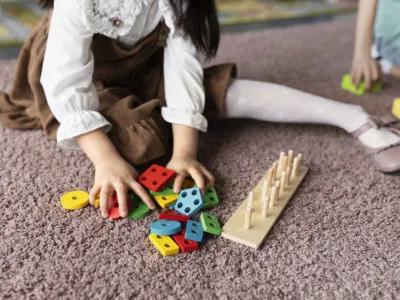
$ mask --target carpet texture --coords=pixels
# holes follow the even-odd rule
[[[156,219],[156,214],[139,221],[123,220],[115,222],[102,219],[94,207],[68,213],[60,207],[59,198],[63,193],[75,189],[90,189],[94,169],[82,153],[63,152],[40,131],[17,131],[0,127],[0,184],[2,213],[0,219],[0,299],[126,299],[136,297],[141,299],[395,299],[400,295],[399,192],[400,178],[382,174],[374,169],[369,158],[345,131],[330,126],[273,124],[244,120],[223,121],[201,139],[200,158],[216,175],[221,205],[212,210],[224,224],[246,195],[263,175],[282,150],[294,149],[303,153],[310,173],[259,250],[250,249],[219,237],[208,237],[199,252],[163,258],[147,240],[149,224]],[[332,22],[240,34],[225,35],[216,62],[237,61],[241,77],[276,82],[335,99],[363,105],[369,112],[382,113],[389,110],[392,100],[400,94],[399,84],[389,80],[382,94],[362,97],[350,95],[339,89],[341,75],[348,71],[352,52],[355,18],[349,17]],[[0,88],[9,88],[15,61],[0,63]]]

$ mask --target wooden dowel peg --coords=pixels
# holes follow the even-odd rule
[[[280,183],[280,194],[284,192],[286,186],[285,182],[286,184],[287,178],[287,174],[285,170],[284,172],[282,172]]]
[[[282,168],[282,172],[286,171],[286,170],[288,163],[288,156],[285,155],[283,158]]]
[[[283,161],[285,154],[286,153],[282,152],[281,151],[280,156],[277,167],[276,176],[278,178],[280,178],[282,170],[283,170]]]
[[[253,207],[254,193],[252,190],[249,194],[247,208],[251,210],[252,210]]]
[[[263,200],[262,212],[261,217],[265,219],[268,215],[269,201],[270,197],[269,196],[265,196]]]
[[[294,152],[293,150],[289,150],[288,155],[288,167],[289,165],[292,169],[293,168]]]
[[[273,183],[276,179],[277,169],[278,163],[276,162],[274,162],[272,168],[272,173],[273,171],[272,177],[272,181],[271,179],[270,183],[272,187]]]
[[[277,194],[277,190],[276,186],[273,186],[271,190],[271,194],[269,202],[269,210],[270,210],[274,207],[275,201]]]
[[[299,153],[297,156],[298,160],[299,168],[300,171],[300,167],[302,163],[303,155],[302,153]]]
[[[260,198],[261,204],[263,201],[264,197],[268,196],[268,190],[269,184],[269,180],[265,180],[263,186],[262,192]]]
[[[271,182],[273,182],[274,171],[272,166],[268,171],[267,176],[268,183],[271,184]],[[268,186],[269,188],[269,185]]]
[[[244,228],[246,229],[250,229],[252,216],[252,209],[248,207],[246,211],[244,223]]]
[[[274,202],[277,202],[279,200],[280,196],[280,187],[281,183],[279,180],[275,182],[276,191],[276,195],[275,196]]]
[[[297,175],[296,176],[298,165],[298,159],[297,156],[294,160],[293,166],[291,174],[291,180],[294,180],[295,179]]]
[[[286,171],[287,176],[286,177],[286,181],[285,186],[288,186],[290,183],[291,167],[292,166],[287,166]]]

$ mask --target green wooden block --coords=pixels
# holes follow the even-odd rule
[[[345,74],[342,79],[341,87],[345,90],[357,95],[364,95],[366,92],[371,92],[376,93],[381,91],[383,85],[381,81],[379,81],[373,84],[372,88],[368,91],[365,90],[365,85],[363,81],[360,84],[358,88],[357,87],[353,85],[350,74]]]
[[[219,204],[219,200],[215,189],[216,188],[208,187],[206,189],[205,195],[203,196],[204,204],[203,209],[206,209],[217,206]]]
[[[128,194],[128,196],[131,201],[130,207],[127,218],[135,220],[144,218],[145,217],[151,213],[151,211],[149,207],[143,202],[142,202],[140,198],[132,192],[130,191]]]
[[[200,220],[204,231],[211,234],[216,235],[220,235],[221,233],[221,229],[220,225],[216,216],[209,214],[205,212],[202,212],[200,216]]]

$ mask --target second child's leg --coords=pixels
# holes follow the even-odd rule
[[[247,80],[236,79],[232,81],[227,93],[226,106],[226,112],[227,118],[248,118],[272,122],[295,123],[313,123],[333,125],[342,128],[350,133],[355,131],[368,122],[370,116],[359,106],[338,102],[280,85],[270,83]],[[400,137],[384,128],[377,129],[372,127],[357,138],[366,146],[376,149],[389,146],[400,142]]]

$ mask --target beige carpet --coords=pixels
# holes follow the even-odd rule
[[[221,122],[219,127],[202,138],[201,159],[217,176],[217,189],[222,200],[219,207],[212,210],[222,222],[226,221],[281,151],[291,149],[303,152],[311,172],[260,249],[254,250],[217,237],[207,238],[199,252],[162,258],[146,240],[150,223],[155,220],[155,214],[141,221],[124,220],[116,222],[102,220],[94,207],[68,213],[60,207],[59,198],[62,193],[74,189],[90,189],[94,169],[81,153],[66,153],[47,140],[41,131],[21,132],[0,127],[0,206],[0,299],[9,299],[179,299],[396,299],[400,296],[399,191],[400,178],[381,174],[372,167],[369,159],[345,131],[327,126],[305,125],[282,125],[240,120]],[[382,94],[363,97],[351,96],[339,89],[340,76],[348,70],[352,52],[354,18],[345,18],[333,22],[224,36],[217,61],[237,61],[241,77],[277,82],[343,101],[361,104],[370,111],[381,113],[388,110],[395,96],[400,96],[400,87],[390,80]],[[0,66],[0,88],[8,87],[15,62],[2,62]]]

